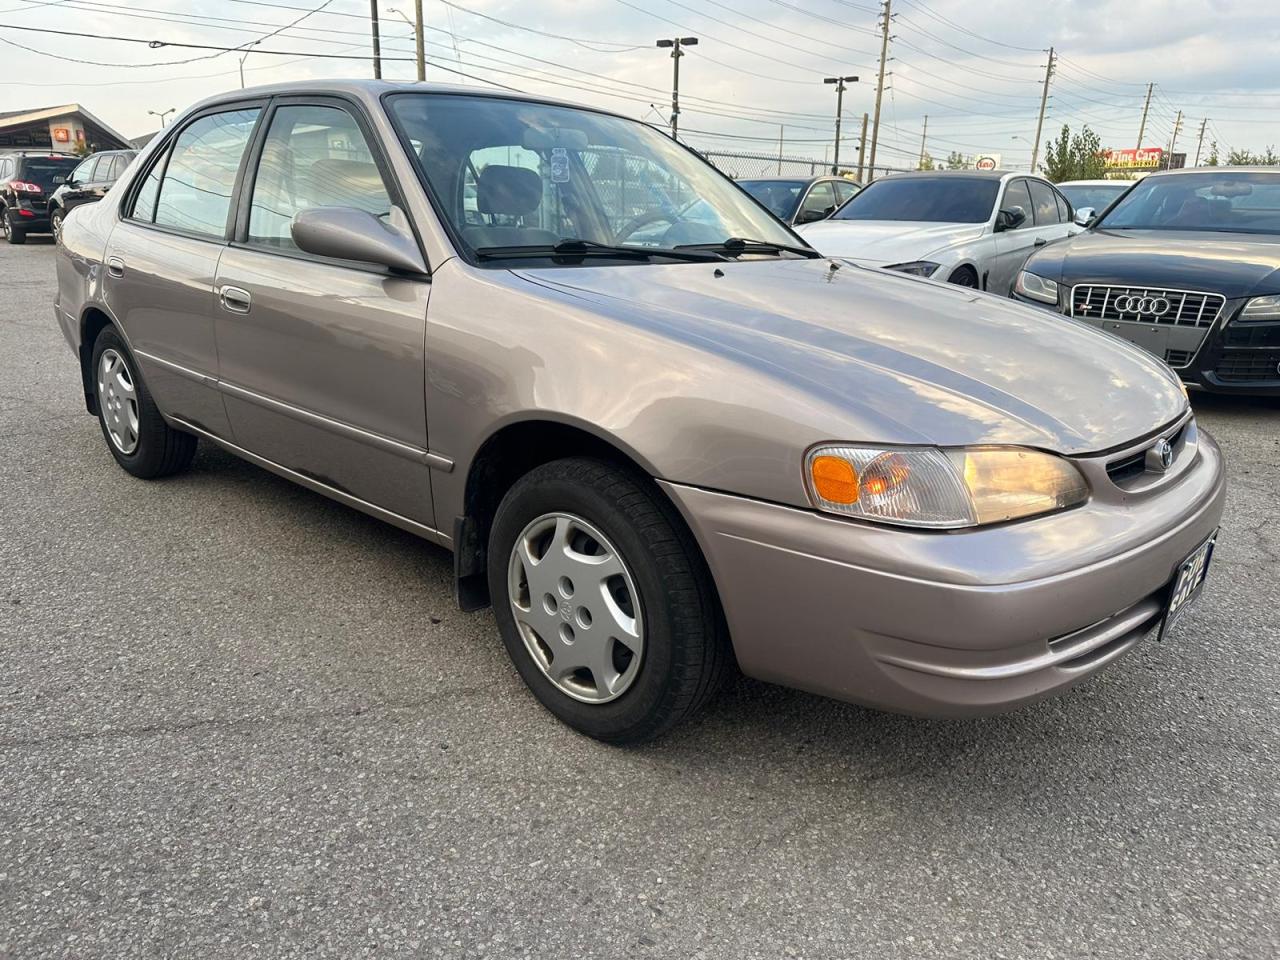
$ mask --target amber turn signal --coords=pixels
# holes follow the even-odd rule
[[[858,478],[854,466],[845,459],[832,456],[817,456],[811,461],[810,470],[814,491],[826,501],[839,504],[852,504],[857,502],[859,494]]]

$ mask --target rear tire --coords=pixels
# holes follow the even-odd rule
[[[16,225],[9,213],[6,209],[5,211],[0,211],[0,226],[2,226],[4,236],[8,243],[14,245],[20,245],[26,243],[26,228]]]
[[[105,326],[97,336],[92,354],[91,381],[94,387],[100,425],[109,450],[119,465],[135,477],[153,479],[181,472],[189,466],[197,446],[197,437],[174,429],[167,424],[157,408],[123,339],[113,326]]]
[[[700,551],[672,507],[648,479],[601,460],[572,457],[539,466],[519,480],[504,497],[493,521],[488,550],[489,586],[502,638],[516,669],[539,701],[562,721],[585,735],[612,744],[632,744],[654,739],[699,710],[722,685],[730,663],[730,648],[716,593]]]
[[[56,243],[60,243],[61,239],[62,227],[65,216],[65,211],[60,207],[54,209],[50,215],[51,232]]]

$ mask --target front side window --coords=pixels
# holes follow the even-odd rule
[[[796,246],[797,239],[706,162],[648,125],[595,111],[497,97],[406,93],[389,97],[390,112],[443,213],[464,247],[481,259],[491,251],[525,247],[537,255],[562,241],[647,252],[701,244],[720,244],[730,238]]]
[[[392,203],[364,134],[351,114],[339,107],[308,105],[278,107],[271,119],[254,180],[250,210],[248,243],[295,251],[290,224],[299,211],[320,207],[342,207],[358,209],[376,216],[389,215]]]
[[[798,215],[803,217],[807,214],[811,216],[824,215],[835,207],[836,203],[834,187],[831,181],[823,181],[814,185],[807,194]]]
[[[991,218],[1000,182],[992,178],[967,177],[959,175],[943,175],[934,177],[892,176],[877,181],[867,186],[836,212],[832,219],[841,220],[984,223]]]
[[[73,182],[78,184],[82,184],[90,182],[93,169],[99,162],[99,158],[95,156],[85,160],[76,167],[72,172],[69,178],[69,182]]]
[[[1008,227],[1011,229],[1018,229],[1032,224],[1033,201],[1028,188],[1027,181],[1022,178],[1009,182],[1000,210],[1012,212],[1016,210],[1021,212],[1025,219],[1016,225]]]
[[[1042,181],[1033,180],[1027,181],[1030,191],[1034,213],[1035,225],[1042,226],[1056,224],[1060,222],[1056,200],[1052,188]]]
[[[1280,235],[1280,174],[1249,171],[1225,171],[1216,173],[1195,173],[1151,176],[1139,182],[1098,222],[1102,229],[1130,229],[1196,231]]]
[[[179,133],[173,145],[159,185],[153,220],[157,224],[221,240],[225,235],[236,177],[259,113],[257,107],[207,115],[194,121]],[[134,210],[138,219],[146,219],[141,201],[149,185],[145,182]]]

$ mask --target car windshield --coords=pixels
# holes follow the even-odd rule
[[[389,97],[390,112],[454,234],[472,254],[527,248],[533,254],[570,240],[596,246],[590,253],[604,257],[608,246],[655,252],[691,245],[719,245],[732,238],[788,246],[800,245],[796,237],[698,156],[646,124],[584,109],[489,96],[403,93]],[[596,259],[584,255],[577,263]]]
[[[801,180],[738,180],[739,185],[781,219],[789,220],[794,216],[807,181]]]
[[[1114,184],[1058,184],[1058,189],[1067,199],[1074,210],[1078,211],[1082,209],[1091,208],[1096,212],[1101,212],[1133,184],[1128,181],[1121,181]]]
[[[80,158],[70,157],[65,158],[49,157],[33,158],[29,157],[23,159],[19,167],[18,178],[28,182],[33,182],[48,190],[64,182],[69,174],[80,163]]]
[[[1098,223],[1103,229],[1135,229],[1220,232],[1280,235],[1280,173],[1245,171],[1223,171],[1147,177],[1136,186]]]
[[[984,223],[991,219],[999,188],[998,179],[960,176],[935,177],[890,177],[872,182],[832,215],[831,220],[872,220],[965,223]]]

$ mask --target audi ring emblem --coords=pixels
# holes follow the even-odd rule
[[[1171,303],[1166,297],[1160,297],[1129,295],[1121,295],[1111,303],[1120,314],[1130,313],[1149,316],[1160,317],[1168,313],[1171,308]]]

